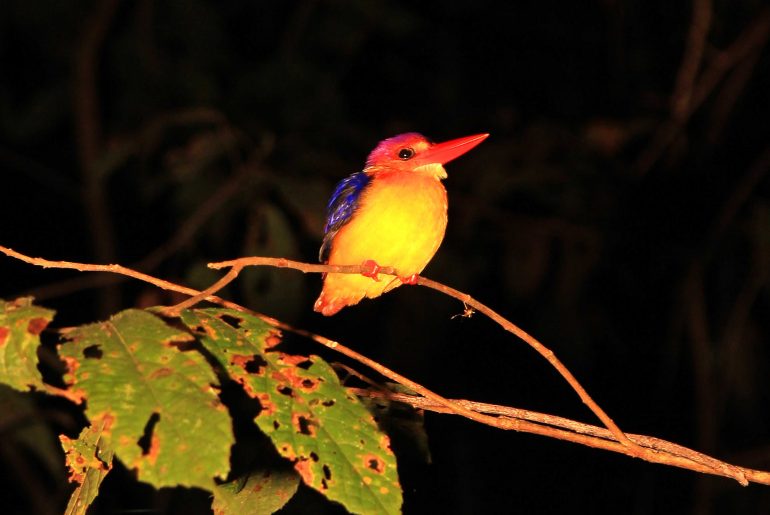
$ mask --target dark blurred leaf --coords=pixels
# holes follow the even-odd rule
[[[214,499],[211,507],[215,515],[269,515],[281,509],[294,495],[299,485],[299,477],[295,471],[280,468],[274,470],[253,472],[246,476],[217,487],[214,491]]]

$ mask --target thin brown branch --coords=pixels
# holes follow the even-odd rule
[[[496,322],[507,331],[520,338],[548,361],[568,383],[589,408],[613,434],[618,441],[630,447],[635,447],[610,417],[600,408],[574,376],[552,351],[532,336],[487,306],[468,295],[450,287],[429,279],[420,277],[417,284],[431,288],[446,294],[463,302],[465,306],[469,306]]]
[[[200,294],[198,290],[160,279],[124,266],[115,264],[100,265],[66,261],[55,261],[42,258],[32,257],[23,254],[6,247],[0,245],[0,253],[27,263],[44,268],[69,269],[84,272],[91,272],[115,274],[139,280],[153,285],[165,290],[172,291],[192,296]],[[204,300],[235,309],[244,309],[238,305],[215,296],[211,296],[204,299]],[[275,325],[275,319],[260,314],[256,314],[269,323]]]
[[[707,254],[711,254],[725,232],[735,220],[737,215],[756,189],[770,172],[770,144],[764,150],[751,164],[736,186],[723,206],[709,235]]]
[[[411,396],[409,400],[435,407],[435,411],[454,413],[478,422],[502,429],[529,432],[641,458],[650,462],[671,465],[699,472],[734,478],[743,486],[750,481],[770,485],[770,472],[761,471],[735,466],[666,441],[641,435],[622,435],[634,443],[632,447],[620,442],[613,431],[584,424],[559,417],[510,408],[466,401],[452,401],[441,396],[339,343],[319,335],[293,327],[270,317],[251,311],[236,304],[210,295],[206,300],[228,307],[253,314],[275,327],[307,337],[372,369],[384,376],[407,387],[425,399],[418,401],[419,397]],[[128,276],[167,289],[194,296],[201,292],[117,265],[99,265],[49,260],[27,256],[8,248],[0,246],[0,251],[8,256],[36,266],[47,268],[61,268],[92,272],[109,272]],[[270,264],[274,266],[294,268],[305,271],[359,273],[360,266],[335,267],[295,262],[283,259],[269,258],[244,258],[250,263]],[[247,265],[234,261],[218,264],[221,268]],[[396,271],[384,269],[381,273]],[[644,451],[640,454],[638,448]]]
[[[484,314],[505,329],[526,342],[550,363],[568,383],[588,407],[602,422],[613,435],[616,441],[625,447],[625,454],[651,461],[657,461],[653,451],[644,448],[629,439],[607,414],[596,403],[568,369],[558,359],[553,352],[532,336],[487,306],[464,293],[442,284],[420,276],[416,284],[434,289],[459,300],[468,306]],[[258,257],[249,257],[217,263],[209,263],[210,268],[218,269],[230,267],[231,271],[248,266],[273,266],[281,268],[291,268],[304,272],[361,273],[365,271],[361,265],[325,265],[305,263],[280,258]],[[403,377],[360,355],[350,356],[357,360],[366,359],[366,364],[385,376],[416,391],[427,398],[439,401],[439,397],[435,393],[423,388]],[[457,405],[447,405],[454,412],[481,423],[492,425],[506,429],[511,428],[489,419],[470,415],[467,410]],[[721,475],[735,478],[743,484],[745,479],[740,471],[729,465],[720,463]],[[399,276],[399,272],[391,267],[382,267],[379,272],[385,275]],[[217,285],[222,287],[233,279],[232,275],[228,274],[227,278],[219,281]],[[330,346],[327,342],[309,333],[305,335],[322,344]],[[212,287],[206,293],[212,293],[217,290]],[[696,456],[692,459],[696,461],[700,458]],[[559,437],[554,434],[549,435],[553,437]],[[533,427],[529,429],[536,433]]]
[[[691,117],[709,96],[719,84],[727,73],[746,59],[751,59],[753,53],[764,47],[770,36],[770,8],[765,7],[726,50],[715,53],[708,65],[696,80],[691,89],[692,91],[686,104],[687,109],[663,122],[653,136],[649,144],[642,152],[635,163],[635,167],[639,175],[645,174],[659,159],[680,134]]]
[[[726,50],[715,53],[708,66],[704,71],[693,92],[692,102],[689,112],[689,116],[698,108],[713,91],[729,70],[733,69],[745,59],[750,58],[752,54],[765,46],[770,36],[770,7],[764,7],[746,28]]]
[[[574,376],[555,355],[552,351],[532,336],[484,304],[478,301],[469,295],[437,282],[423,277],[419,277],[416,284],[436,290],[459,300],[468,306],[482,313],[497,323],[507,331],[522,339],[548,361],[568,383],[588,407],[615,436],[618,441],[640,453],[644,451],[627,439],[621,430],[607,414],[600,408]],[[240,269],[246,266],[253,266],[264,265],[293,268],[305,272],[326,272],[363,273],[361,265],[344,266],[336,265],[319,265],[304,263],[278,258],[253,257],[208,264],[212,268],[219,269],[231,266],[231,272],[236,268]],[[383,267],[379,272],[385,275],[399,276],[398,272],[390,267]],[[207,293],[212,293],[219,290],[215,289]]]
[[[439,412],[456,414],[496,428],[536,434],[640,458],[653,463],[665,464],[700,472],[732,478],[745,486],[750,481],[770,484],[770,472],[756,471],[732,465],[670,442],[637,434],[633,444],[641,447],[640,441],[644,443],[644,452],[640,453],[616,440],[612,431],[598,427],[595,435],[585,428],[595,427],[559,417],[543,414],[530,415],[535,412],[499,406],[495,409],[478,409],[478,406],[492,406],[471,401],[456,402],[445,398],[339,343],[319,335],[278,322],[278,327],[306,337],[357,361],[371,368],[387,378],[405,386],[422,397],[410,396],[411,399],[422,398]],[[533,420],[540,419],[540,423],[516,416],[516,413],[528,413]]]
[[[605,428],[582,423],[561,417],[517,408],[461,399],[448,399],[453,403],[461,405],[479,413],[492,414],[533,423],[542,426],[549,426],[565,430],[569,433],[584,435],[591,438],[580,442],[593,447],[603,448],[634,456],[619,446],[612,433]],[[680,458],[664,462],[659,462],[693,470],[693,457],[697,456],[699,471],[709,473],[720,468],[720,461],[691,449],[655,437],[626,433],[627,437],[639,445],[653,451]],[[451,413],[443,406],[432,402],[428,399],[415,395],[388,391],[378,386],[376,390],[349,388],[355,395],[376,398],[382,398],[410,405],[415,408],[441,413]],[[763,483],[770,481],[770,473],[763,471],[739,467],[749,481]],[[573,441],[571,437],[564,437],[565,432],[560,432],[556,438]],[[614,444],[610,449],[604,443],[596,440],[603,440]]]
[[[761,55],[761,50],[757,49],[733,69],[721,90],[715,98],[709,117],[709,126],[706,138],[712,145],[718,144],[721,135],[733,109],[740,98],[742,93],[746,88],[755,70]]]
[[[692,7],[692,18],[688,34],[686,46],[678,73],[673,93],[671,98],[672,116],[679,120],[686,118],[690,105],[694,83],[702,62],[706,40],[711,25],[712,13],[712,5],[711,0],[693,0]]]

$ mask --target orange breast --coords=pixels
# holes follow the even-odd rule
[[[329,264],[359,264],[370,259],[375,261],[381,266],[394,266],[402,277],[420,273],[436,252],[444,236],[447,223],[447,198],[445,189],[437,178],[419,173],[407,172],[395,172],[373,179],[361,198],[358,209],[353,217],[335,236],[329,258]],[[375,297],[401,284],[398,279],[382,276],[378,282],[370,278],[355,274],[327,274],[323,290],[316,305],[325,304],[331,307],[323,314],[332,314],[346,305],[355,304],[364,297]]]

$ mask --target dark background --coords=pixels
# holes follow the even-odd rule
[[[215,279],[204,263],[246,255],[269,255],[316,261],[326,201],[337,181],[359,168],[379,139],[413,130],[439,141],[480,132],[492,133],[487,142],[448,167],[449,225],[445,241],[424,275],[466,291],[548,344],[624,430],[668,439],[744,466],[770,469],[770,287],[770,108],[770,12],[758,0],[674,2],[662,0],[564,2],[248,1],[5,1],[0,12],[0,244],[33,256],[87,262],[116,262],[200,288]],[[497,430],[451,416],[427,414],[432,464],[404,453],[399,465],[407,513],[770,513],[770,488],[749,486],[532,435]],[[463,319],[461,303],[424,288],[404,287],[327,319],[312,312],[321,277],[261,268],[247,272],[223,295],[262,312],[342,342],[444,395],[508,405],[594,422],[584,405],[539,355],[481,315]],[[56,327],[98,320],[122,308],[178,301],[135,280],[106,284],[104,276],[41,269],[4,258],[0,267],[0,296],[9,299],[26,292],[57,311]],[[29,464],[12,440],[2,437],[2,503],[21,513],[60,512],[69,492],[64,477]],[[171,513],[206,508],[206,496],[180,490],[155,493],[118,469],[106,482],[93,513]],[[70,405],[38,398],[38,412],[50,425],[49,439],[59,432],[75,435],[81,422]],[[306,490],[286,508],[290,513],[319,513],[325,504]],[[296,351],[322,352],[307,341],[288,335],[286,344]]]

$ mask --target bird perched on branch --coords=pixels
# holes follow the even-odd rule
[[[443,165],[469,151],[487,138],[488,134],[473,135],[437,144],[416,133],[406,133],[381,141],[370,154],[363,171],[352,174],[337,185],[329,201],[325,234],[319,255],[320,262],[335,265],[363,265],[363,274],[326,273],[323,288],[313,309],[329,317],[345,307],[356,304],[365,297],[374,298],[402,284],[413,284],[436,252],[444,236],[447,222],[447,193],[441,182],[447,175]],[[378,277],[380,266],[394,267],[400,276]]]

